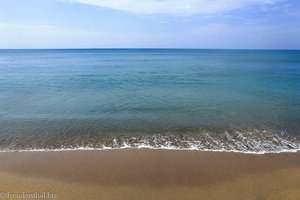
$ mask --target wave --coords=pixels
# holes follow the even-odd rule
[[[227,131],[221,134],[219,133],[205,133],[197,134],[193,133],[173,134],[158,134],[148,135],[132,136],[128,135],[110,136],[105,137],[100,140],[92,140],[79,143],[77,137],[76,142],[67,142],[58,147],[56,146],[47,144],[45,147],[36,145],[25,146],[27,144],[20,146],[8,146],[4,147],[0,145],[0,152],[12,152],[19,151],[17,152],[32,151],[63,151],[86,150],[98,150],[121,149],[155,149],[178,150],[208,151],[217,152],[233,152],[259,154],[271,153],[292,152],[296,152],[300,150],[300,143],[298,137],[287,133],[286,131],[273,131],[252,129],[254,130],[240,131],[241,130]]]

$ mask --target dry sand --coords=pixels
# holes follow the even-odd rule
[[[26,152],[0,153],[0,199],[7,199],[8,194],[19,193],[49,192],[57,194],[57,199],[85,199],[103,199],[108,200],[112,199],[145,200],[151,199],[156,200],[164,199],[168,200],[211,199],[231,200],[236,199],[246,200],[251,199],[275,199],[286,200],[291,199],[300,200],[300,153],[288,153],[257,155],[251,154],[208,152],[190,151],[150,150],[137,150],[129,149],[127,150],[84,151],[50,152]]]

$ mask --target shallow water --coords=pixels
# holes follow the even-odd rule
[[[0,149],[5,150],[79,148],[77,147],[96,148],[143,147],[212,150],[232,150],[261,152],[300,149],[300,51],[214,50],[118,49],[79,50],[0,50]]]

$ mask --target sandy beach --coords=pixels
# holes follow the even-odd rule
[[[257,155],[251,154],[186,151],[152,150],[137,150],[130,149],[124,150],[84,151],[49,152],[17,152],[0,154],[0,185],[1,199],[13,199],[14,195],[40,193],[38,194],[52,194],[46,198],[67,199],[175,199],[300,199],[300,153],[288,153]]]

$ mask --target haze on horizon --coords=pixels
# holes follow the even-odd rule
[[[300,1],[290,0],[168,0],[44,0],[0,0],[0,49],[15,48],[211,48],[234,49],[300,49]]]

